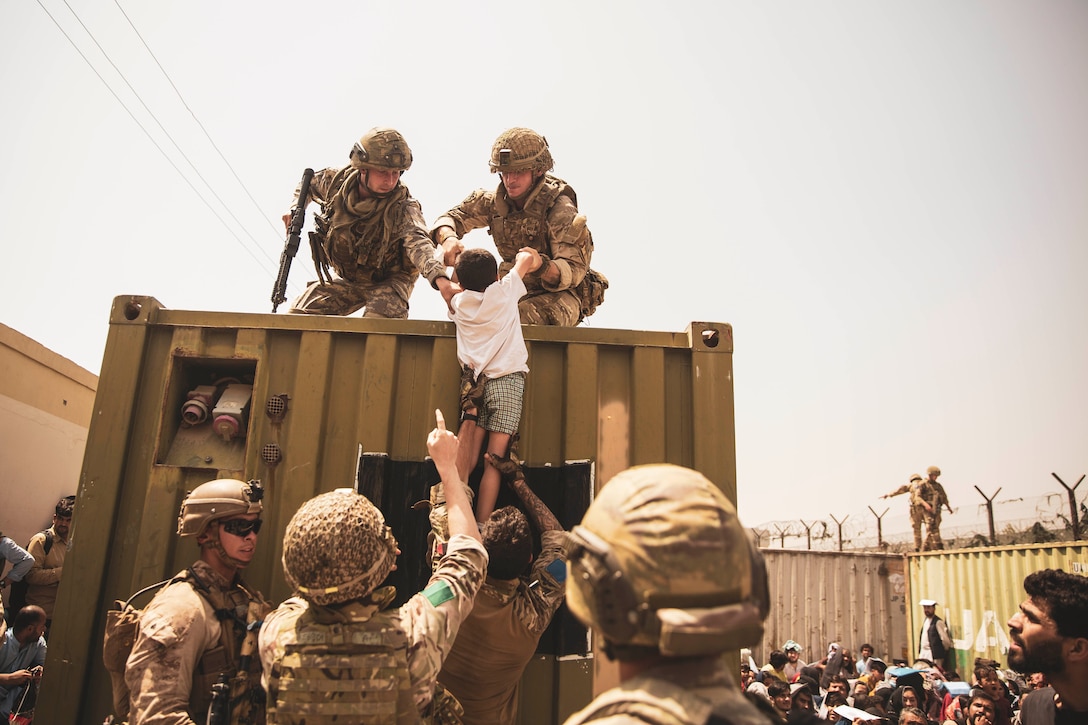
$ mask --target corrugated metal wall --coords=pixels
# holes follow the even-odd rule
[[[246,579],[275,602],[289,595],[279,565],[282,531],[298,506],[313,495],[355,482],[361,452],[384,454],[390,461],[423,461],[435,407],[455,422],[458,408],[459,374],[452,323],[174,311],[147,297],[117,297],[111,311],[110,328],[79,487],[72,546],[60,592],[38,714],[43,723],[100,723],[110,708],[110,687],[100,662],[104,615],[113,601],[178,571],[196,558],[196,547],[174,536],[177,511],[186,491],[218,475],[262,479],[266,485],[266,526]],[[597,488],[625,467],[639,463],[670,462],[699,469],[736,501],[731,327],[720,323],[692,323],[684,333],[530,327],[524,330],[531,358],[519,452],[530,467],[562,466],[568,461],[590,461]],[[252,385],[252,399],[240,438],[224,441],[203,427],[183,428],[179,414],[189,392],[200,384],[233,382]],[[582,666],[552,661],[546,684],[559,706],[547,722],[559,722],[589,699]]]
[[[767,664],[770,653],[791,639],[803,646],[801,660],[815,663],[826,654],[829,642],[838,642],[856,654],[864,642],[873,643],[877,657],[900,657],[907,647],[904,606],[905,598],[904,559],[899,555],[762,549],[767,564],[772,605],[761,646],[753,649],[753,656],[759,665]]]
[[[955,641],[956,665],[961,676],[968,680],[976,657],[993,659],[1007,666],[1008,638],[1007,620],[1015,613],[1026,596],[1022,584],[1025,577],[1035,571],[1052,568],[1083,575],[1088,573],[1088,544],[1077,542],[957,550],[907,555],[909,608],[908,624],[912,643],[912,656],[916,653],[919,635],[924,616],[917,602],[921,599],[933,599],[938,602],[937,615],[946,620]]]

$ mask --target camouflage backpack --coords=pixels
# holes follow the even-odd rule
[[[598,306],[603,302],[605,292],[609,286],[609,281],[604,275],[590,268],[582,281],[575,290],[580,302],[580,314],[582,319],[593,314]]]

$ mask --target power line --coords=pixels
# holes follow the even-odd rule
[[[274,275],[273,271],[249,248],[241,238],[166,152],[145,126],[135,115],[57,20],[43,4],[41,0],[37,0],[38,4],[70,44],[145,135],[152,144],[237,242],[265,272]],[[135,90],[105,52],[94,37],[65,0],[66,6],[97,46],[147,111],[152,117],[212,193],[229,212],[229,208],[215,192],[184,153],[143,101]],[[243,225],[235,218],[236,222],[244,229]]]
[[[220,149],[195,113],[188,104],[177,87],[148,44],[122,7],[118,0],[114,0],[115,4],[158,67],[177,96],[181,103],[190,114],[206,138],[242,188],[253,205],[273,230],[279,236],[282,231],[273,224],[268,218],[232,165]]]

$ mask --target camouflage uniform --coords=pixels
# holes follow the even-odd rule
[[[576,326],[582,318],[582,300],[576,291],[588,274],[593,248],[592,236],[586,225],[586,217],[578,212],[576,193],[566,182],[550,173],[543,173],[520,202],[520,210],[510,198],[502,181],[495,191],[476,190],[460,204],[435,221],[431,229],[433,237],[441,227],[452,227],[459,238],[474,229],[488,228],[502,261],[499,272],[502,277],[510,270],[520,247],[531,247],[541,253],[546,262],[537,272],[525,276],[526,293],[518,305],[522,324]],[[514,128],[501,135],[493,148],[491,167],[492,172],[527,169],[546,172],[554,166],[545,138],[528,129]],[[558,268],[559,280],[554,285],[544,282],[541,275],[548,267],[548,259]]]
[[[929,516],[925,509],[924,502],[928,504],[931,490],[930,484],[918,474],[913,474],[909,483],[884,496],[884,498],[889,498],[906,493],[910,494],[909,512],[913,531],[915,551],[923,551],[922,525],[929,520]]]
[[[447,543],[447,551],[423,591],[415,595],[398,610],[379,610],[387,593],[380,589],[361,602],[372,611],[361,615],[403,632],[407,651],[407,670],[410,677],[410,695],[419,711],[423,712],[432,700],[438,673],[462,622],[472,608],[475,595],[484,578],[487,557],[482,545],[467,537],[454,535]],[[266,687],[270,686],[274,664],[282,661],[289,646],[296,644],[298,621],[311,605],[301,597],[293,597],[284,602],[266,619],[259,636],[259,649]],[[269,722],[295,722],[286,718]]]
[[[396,596],[392,587],[377,587],[394,566],[398,546],[382,515],[369,500],[349,489],[340,489],[314,497],[302,505],[290,521],[284,534],[283,561],[286,580],[298,593],[267,617],[259,635],[258,646],[268,696],[268,722],[314,725],[350,715],[349,721],[388,723],[418,722],[420,715],[430,716],[441,666],[484,578],[488,557],[481,543],[463,534],[454,535],[425,589],[395,611],[384,609]]]
[[[435,257],[435,248],[428,236],[420,205],[401,182],[385,197],[361,197],[360,180],[370,168],[408,168],[411,164],[411,153],[401,136],[391,129],[372,129],[358,143],[352,153],[352,165],[340,169],[330,168],[315,173],[310,186],[310,199],[321,205],[321,212],[315,216],[315,231],[311,239],[320,279],[309,284],[306,291],[292,304],[291,312],[333,315],[349,315],[366,306],[364,317],[405,319],[408,315],[408,302],[418,275],[422,274],[434,288],[436,278],[445,276],[445,267]],[[358,152],[368,145],[372,149],[393,150],[395,158],[386,162],[375,156],[360,161]],[[338,276],[325,279],[322,271],[331,268]],[[300,189],[296,189],[293,206],[297,206]]]
[[[636,466],[614,476],[598,493],[578,526],[571,531],[567,600],[571,612],[602,639],[606,656],[625,662],[657,661],[657,665],[632,676],[621,675],[620,685],[605,692],[565,722],[569,725],[584,723],[690,725],[725,722],[734,725],[768,725],[775,717],[761,710],[741,693],[725,668],[720,655],[760,641],[770,602],[765,565],[752,537],[743,529],[734,507],[717,487],[696,471],[670,464]]]
[[[136,640],[126,665],[125,679],[131,693],[131,722],[136,723],[205,723],[213,686],[223,671],[235,675],[250,603],[258,602],[266,612],[271,609],[261,595],[247,586],[240,578],[228,583],[206,563],[198,561],[190,568],[198,583],[179,581],[163,588],[143,611]],[[256,703],[248,723],[264,723],[264,694],[260,685],[260,667],[255,658],[250,662],[248,696]],[[213,601],[221,603],[230,616],[220,621]],[[189,572],[180,572],[177,578],[186,579]],[[206,588],[210,595],[198,593],[199,588]]]
[[[940,528],[943,506],[951,509],[947,495],[942,484],[935,480],[930,481],[926,481],[927,490],[924,495],[932,507],[932,511],[926,513],[926,523],[927,531],[925,545],[925,550],[943,550],[943,543],[940,532]]]
[[[560,530],[542,532],[542,549],[528,577],[506,580],[488,577],[476,598],[471,615],[465,620],[439,676],[439,681],[456,696],[464,708],[466,725],[502,725],[515,722],[518,699],[518,685],[524,669],[535,652],[540,637],[564,599],[566,533]]]
[[[677,663],[655,667],[602,694],[589,705],[566,720],[564,725],[578,725],[592,722],[613,725],[699,725],[715,723],[735,725],[768,725],[775,722],[773,715],[759,707],[742,694],[728,673],[719,656],[686,659]]]

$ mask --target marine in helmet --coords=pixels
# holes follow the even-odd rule
[[[447,298],[453,292],[443,264],[435,259],[435,249],[429,238],[420,206],[400,179],[413,163],[412,152],[401,133],[391,128],[372,128],[362,136],[349,153],[349,166],[325,169],[315,173],[310,186],[310,199],[322,207],[314,220],[315,231],[311,233],[311,246],[318,277],[292,305],[291,312],[332,315],[350,315],[365,307],[364,317],[407,318],[410,295],[420,274]],[[297,206],[300,189],[296,188],[291,208]],[[285,225],[290,225],[290,213],[283,217]]]
[[[591,704],[567,720],[567,725],[598,721],[613,723],[773,723],[774,716],[743,696],[728,671],[721,654],[760,642],[769,604],[766,574],[761,554],[737,517],[735,508],[718,488],[696,471],[668,464],[631,467],[610,480],[591,503],[581,523],[572,530],[568,564],[567,604],[573,614],[603,639],[605,654],[619,661],[620,686],[599,695]]]
[[[928,487],[927,500],[929,504],[926,515],[926,523],[927,531],[925,545],[925,550],[942,550],[944,547],[940,532],[942,508],[947,508],[950,514],[954,512],[950,505],[946,492],[942,484],[937,480],[941,473],[940,467],[930,465],[927,469],[927,481]]]
[[[459,706],[437,686],[438,673],[483,581],[488,561],[465,489],[456,472],[457,437],[445,429],[441,413],[436,410],[437,426],[428,437],[428,448],[443,483],[450,536],[445,553],[424,589],[398,608],[389,608],[397,592],[381,583],[395,567],[399,548],[380,511],[367,499],[350,489],[340,489],[311,498],[294,514],[285,531],[282,556],[285,577],[296,593],[267,618],[259,636],[259,650],[268,692],[268,723],[298,723],[349,722],[407,723],[438,716],[434,711]]]
[[[528,128],[512,128],[503,132],[494,142],[490,158],[490,171],[500,175],[501,182],[494,191],[479,189],[434,222],[431,229],[432,238],[442,248],[445,265],[453,267],[464,248],[462,237],[473,229],[488,228],[502,261],[499,274],[504,277],[513,266],[519,249],[529,246],[539,252],[544,261],[541,267],[525,277],[526,292],[518,305],[522,324],[575,326],[600,303],[608,283],[603,276],[590,270],[593,242],[583,214],[579,213],[575,191],[564,181],[550,173],[554,165],[548,142],[542,135]]]
[[[913,531],[915,551],[923,551],[923,541],[922,528],[929,518],[929,514],[932,510],[932,505],[929,500],[931,496],[931,486],[919,473],[912,473],[908,483],[880,497],[886,499],[906,493],[910,494],[909,512]]]
[[[239,573],[253,560],[261,524],[263,490],[259,481],[216,479],[194,488],[181,503],[177,533],[181,538],[195,539],[200,548],[199,559],[158,592],[141,615],[139,630],[125,669],[125,681],[130,691],[130,722],[205,722],[214,686],[224,673],[230,680],[232,706],[230,723],[264,723],[264,693],[260,680],[260,666],[255,656],[245,657],[244,643],[249,626],[258,626],[270,608],[260,593],[246,585]]]

